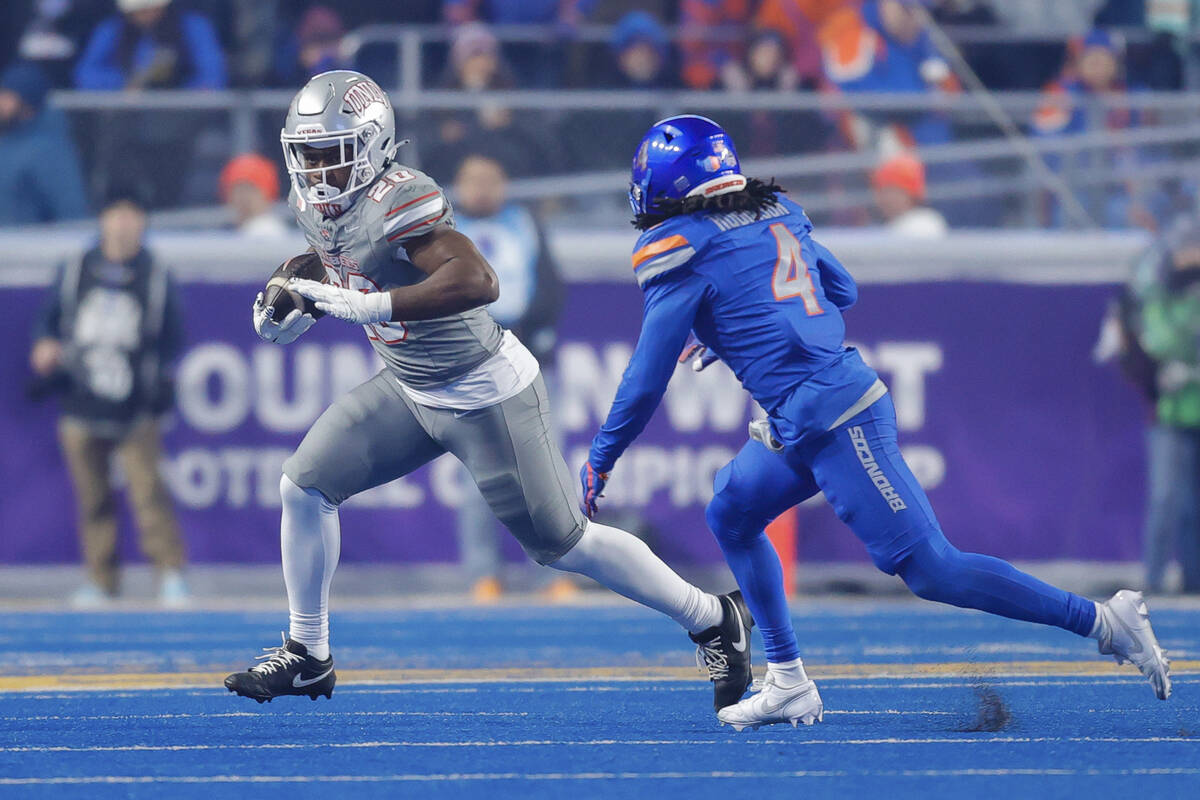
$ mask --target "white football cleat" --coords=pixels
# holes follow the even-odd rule
[[[775,684],[773,675],[769,670],[760,691],[733,705],[720,709],[716,715],[722,724],[729,724],[737,733],[748,727],[755,730],[764,725],[788,722],[795,728],[799,722],[809,726],[823,719],[823,704],[815,683],[811,680],[806,680],[794,687],[782,688]]]
[[[1169,662],[1163,649],[1159,645],[1150,622],[1147,607],[1141,592],[1129,590],[1120,590],[1109,600],[1098,605],[1099,612],[1104,615],[1104,634],[1099,640],[1098,647],[1101,654],[1114,656],[1118,664],[1129,662],[1135,665],[1149,681],[1158,699],[1165,700],[1171,695],[1171,682],[1169,672]]]

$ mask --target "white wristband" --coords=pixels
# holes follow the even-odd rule
[[[390,321],[392,317],[392,305],[390,291],[386,291],[368,293],[364,297],[364,305],[370,317],[369,322],[373,323]]]

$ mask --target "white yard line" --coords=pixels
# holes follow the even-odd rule
[[[419,774],[302,776],[296,775],[130,776],[108,775],[86,776],[0,778],[0,785],[180,784],[231,783],[269,784],[274,783],[375,783],[408,782],[498,781],[507,780],[530,781],[629,780],[762,779],[832,777],[974,777],[1037,776],[1159,776],[1200,774],[1200,768],[1175,768],[1097,769],[971,769],[945,770],[877,770],[849,771],[839,770],[761,771],[657,772],[493,773],[441,773]]]
[[[241,712],[197,713],[138,714],[72,715],[0,716],[0,721],[10,722],[43,721],[159,720],[194,718],[203,719],[257,717],[272,718],[283,716],[322,717],[350,716],[355,717],[528,717],[530,712],[478,711],[336,711],[282,712],[267,714],[243,711]]]
[[[2,753],[173,752],[227,750],[298,750],[416,748],[476,748],[565,747],[724,746],[727,742],[718,739],[574,740],[535,739],[504,741],[393,741],[282,743],[234,743],[179,745],[17,746],[0,747]],[[738,740],[749,744],[805,746],[868,745],[936,745],[959,744],[974,745],[1068,743],[1105,744],[1150,743],[1184,743],[1200,746],[1200,737],[1053,737],[973,736],[964,734],[957,737],[946,737],[846,739],[757,739],[752,734]]]

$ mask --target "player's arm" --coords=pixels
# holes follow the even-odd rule
[[[316,303],[316,308],[344,320],[360,324],[399,321],[420,321],[453,315],[493,303],[499,296],[498,280],[491,267],[468,238],[454,230],[452,208],[438,185],[422,173],[402,170],[385,176],[359,202],[366,202],[369,214],[365,232],[381,250],[402,249],[407,261],[427,276],[421,282],[383,292],[365,293],[302,281],[292,284],[293,289]]]
[[[590,517],[596,510],[596,501],[614,464],[636,437],[641,433],[661,401],[683,348],[689,337],[697,311],[708,286],[700,277],[690,273],[679,273],[666,276],[647,286],[642,330],[635,351],[625,372],[604,425],[594,438],[587,462],[581,470],[584,496],[583,505],[585,513]]]
[[[308,280],[292,279],[287,286],[313,302],[318,310],[349,322],[361,324],[395,321],[415,321],[433,319],[464,312],[494,302],[499,294],[498,280],[491,267],[467,237],[443,225],[423,235],[406,239],[403,244],[411,263],[429,277],[413,285],[393,288],[385,292],[365,293]]]
[[[62,308],[62,296],[61,287],[65,272],[64,266],[60,266],[45,299],[36,316],[32,332],[33,345],[30,354],[30,365],[37,376],[45,377],[58,368],[62,361],[63,347],[60,337],[59,327]]]
[[[406,239],[403,244],[410,262],[429,277],[413,285],[393,288],[385,292],[365,293],[308,280],[294,279],[288,284],[290,288],[314,302],[317,309],[341,319],[358,324],[371,324],[380,322],[429,320],[464,312],[494,302],[499,294],[498,280],[491,267],[469,239],[446,225],[439,225],[426,234]]]
[[[456,314],[495,302],[499,295],[498,279],[492,268],[468,237],[447,226],[439,226],[430,233],[404,241],[404,247],[412,264],[429,276],[415,285],[391,289],[391,320],[426,320]]]
[[[841,311],[848,309],[856,302],[858,295],[857,285],[851,275],[829,249],[810,238],[810,240],[817,257],[817,267],[822,286],[826,296]]]

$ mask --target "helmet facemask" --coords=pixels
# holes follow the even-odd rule
[[[353,201],[348,199],[361,189],[371,184],[379,174],[369,159],[371,142],[381,134],[380,126],[373,121],[353,129],[333,132],[319,131],[305,132],[305,126],[300,126],[296,133],[281,132],[281,139],[287,168],[297,193],[311,204],[349,206]],[[333,173],[349,168],[345,186],[339,186]],[[314,151],[326,152],[336,148],[336,159],[314,158]]]

